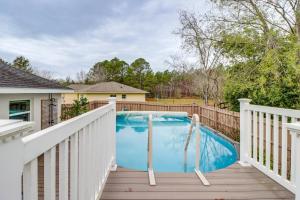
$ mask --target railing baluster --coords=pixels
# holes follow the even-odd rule
[[[108,162],[109,156],[109,151],[108,146],[110,145],[106,142],[105,143],[105,176],[109,169],[109,160]],[[109,139],[107,132],[110,131],[106,129],[108,128],[107,124],[109,124],[108,113],[105,113],[105,120],[104,133],[105,139],[104,141],[108,141]]]
[[[85,187],[84,191],[85,195],[85,199],[89,199],[89,188],[90,190],[89,183],[89,175],[90,177],[89,170],[89,144],[90,146],[89,141],[89,125],[87,125],[84,130],[85,139],[84,152],[84,160],[85,164],[84,169],[85,180],[84,181]]]
[[[105,147],[104,146],[105,141],[104,138],[104,131],[105,130],[101,129],[100,134],[100,142],[101,140],[100,146],[100,150],[102,153],[100,158],[102,159],[100,160],[104,160],[105,157],[104,152]],[[100,167],[101,173],[100,171],[101,179],[101,183],[105,182],[104,181],[104,177],[105,171],[104,162],[102,162],[100,163]],[[103,127],[104,127],[105,121],[104,122],[104,117],[101,117],[101,121],[100,125]]]
[[[296,176],[295,178],[296,172],[296,168],[295,170],[296,164],[296,142],[297,136],[296,134],[292,134],[291,137],[291,171],[290,180],[292,184],[295,184]],[[293,123],[297,121],[297,119],[296,118],[292,118],[291,122]]]
[[[24,200],[38,200],[38,170],[37,166],[38,166],[37,158],[36,158],[24,166],[23,184],[24,190]]]
[[[258,132],[257,134],[258,126],[258,120],[257,122],[258,118],[258,114],[255,110],[253,113],[253,157],[256,162],[259,160],[257,158],[258,154],[257,156],[258,144]]]
[[[95,155],[95,125],[96,121],[94,121],[92,122],[91,133],[91,185],[92,199],[96,199],[97,192],[96,187],[96,179],[95,181],[96,176],[96,172]]]
[[[287,118],[286,116],[282,116],[282,142],[281,146],[282,144],[281,155],[281,177],[282,175],[283,179],[286,179],[287,177],[287,130],[285,126],[283,124],[287,123]]]
[[[262,166],[263,165],[264,157],[264,114],[263,112],[259,112],[259,162]]]
[[[274,115],[273,122],[273,138],[274,142],[273,147],[273,170],[275,174],[278,174],[278,153],[279,139],[278,130],[279,126],[278,121],[278,115]]]
[[[248,153],[248,158],[249,158],[253,157],[251,156],[252,152],[252,132],[253,134],[252,125],[252,111],[248,110],[247,113],[247,119],[248,121],[246,122],[248,131],[247,132],[247,143],[248,147],[247,148],[248,150],[247,155]],[[253,139],[254,141],[254,138]]]
[[[265,155],[266,159],[266,165],[267,169],[270,169],[271,168],[270,161],[271,149],[270,151],[271,137],[271,126],[270,117],[270,113],[266,113],[266,157]]]
[[[56,178],[56,147],[52,147],[51,149],[46,152],[45,151],[44,158],[44,199],[47,200],[55,200],[56,196],[56,186],[55,182]]]
[[[96,191],[97,193],[96,184],[96,179],[95,181],[96,176],[95,167],[96,169],[95,160],[95,129],[95,125],[96,121],[93,121],[91,125],[91,149],[92,147],[91,156],[91,185],[92,199],[96,199]]]
[[[70,146],[71,144],[70,151],[71,151],[70,156],[71,156],[70,161],[70,199],[73,200],[77,200],[78,198],[78,167],[79,163],[78,154],[78,132],[75,133],[75,134],[71,136],[71,141]]]
[[[68,145],[69,141],[70,140],[66,139],[64,141],[59,144],[59,200],[68,200],[68,159]]]
[[[92,153],[92,144],[91,139],[92,127],[92,123],[88,125],[87,140],[87,150],[86,154],[87,162],[86,160],[87,166],[87,187],[86,189],[88,194],[87,199],[92,199],[92,186],[91,182],[92,178],[92,167],[91,162],[92,164],[92,157],[91,159]]]
[[[79,162],[79,173],[78,180],[79,184],[78,189],[78,194],[79,200],[86,200],[85,195],[86,189],[85,191],[86,185],[85,177],[86,179],[85,172],[86,171],[85,168],[86,164],[85,159],[85,150],[86,130],[85,126],[83,129],[79,131]]]
[[[99,192],[102,188],[101,187],[101,156],[101,150],[100,152],[101,146],[100,148],[101,142],[101,137],[100,126],[101,118],[102,117],[98,118],[96,125],[96,139],[95,139],[97,142],[95,147],[96,155],[96,166],[97,164],[96,173],[96,178],[97,188]]]

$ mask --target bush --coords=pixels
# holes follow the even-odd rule
[[[78,116],[88,111],[89,110],[88,107],[89,103],[87,98],[86,97],[82,97],[78,100],[74,100],[74,103],[73,103],[71,108],[66,113],[66,115],[69,117],[67,118],[72,118],[76,116]]]

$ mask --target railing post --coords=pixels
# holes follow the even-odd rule
[[[248,149],[249,145],[247,144],[251,142],[252,141],[248,141],[249,136],[251,127],[251,122],[249,118],[248,120],[248,106],[250,105],[251,99],[243,98],[242,99],[238,99],[240,103],[240,159],[239,163],[243,166],[249,166],[247,159],[249,150]]]
[[[24,153],[24,145],[22,141],[23,133],[33,129],[33,123],[29,122],[7,121],[0,121],[0,160],[1,164],[0,165],[0,199],[7,200],[11,199],[14,200],[21,200],[22,196],[21,179],[24,165],[23,160],[24,156],[23,151]]]
[[[283,124],[283,126],[286,126],[290,131],[292,135],[295,134],[295,137],[294,137],[296,141],[294,141],[296,146],[295,151],[296,153],[294,154],[296,158],[295,159],[295,168],[294,166],[295,172],[295,185],[296,187],[295,200],[300,200],[300,153],[297,152],[300,152],[300,123],[298,122],[299,123],[295,122],[297,123],[291,123]]]
[[[113,151],[113,153],[112,169],[111,170],[113,171],[117,169],[116,156],[116,97],[109,97],[108,100],[109,104],[112,104],[113,106],[113,113],[112,117],[113,116],[111,120],[113,121],[111,121],[113,133],[112,139]]]
[[[296,178],[295,176],[296,193],[295,200],[300,200],[300,155],[299,153],[295,153],[296,158],[296,162],[295,165],[296,163],[295,170],[296,170],[295,174]],[[299,132],[294,132],[293,134],[297,134],[296,138],[295,136],[296,142],[295,140],[296,148],[296,152],[300,152],[300,130],[297,131]]]

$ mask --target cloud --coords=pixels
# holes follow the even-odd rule
[[[174,54],[179,51],[180,41],[178,37],[171,33],[178,25],[178,10],[184,8],[193,8],[201,2],[194,0],[174,0],[158,1],[159,0],[145,1],[113,1],[87,1],[94,6],[87,4],[83,4],[78,1],[64,0],[61,4],[57,1],[42,1],[30,0],[31,7],[25,7],[35,13],[25,16],[15,16],[5,12],[0,15],[1,24],[0,27],[0,56],[9,61],[16,56],[22,55],[30,59],[34,66],[44,70],[46,69],[52,71],[58,77],[65,77],[68,75],[75,77],[76,72],[83,70],[87,71],[95,62],[105,59],[110,59],[114,57],[118,57],[130,63],[136,58],[143,57],[149,61],[154,70],[166,70],[165,61],[169,56]],[[50,10],[55,10],[58,4],[63,8],[67,5],[71,7],[66,10],[59,10],[53,13],[54,17],[52,17],[47,13],[39,18],[41,14],[38,8],[43,9],[48,6]],[[11,1],[7,0],[0,4],[9,10]],[[29,23],[30,19],[37,23]],[[99,12],[93,7],[99,7]],[[65,20],[64,22],[56,21],[58,20]],[[81,10],[85,8],[90,10]]]

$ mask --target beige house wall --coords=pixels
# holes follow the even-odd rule
[[[107,100],[111,95],[112,94],[94,93],[90,93],[86,94],[82,93],[74,93],[72,94],[62,94],[63,103],[68,104],[74,103],[73,102],[73,101],[80,98],[81,97],[85,97],[89,100],[87,101]],[[145,94],[126,94],[126,98],[124,99],[122,99],[122,94],[116,94],[117,101],[132,101],[145,102]]]
[[[70,93],[66,94],[62,94],[62,100],[63,104],[72,104],[74,101],[75,100],[79,99],[78,98],[79,93],[78,95],[78,93]]]

